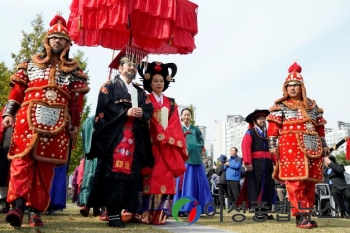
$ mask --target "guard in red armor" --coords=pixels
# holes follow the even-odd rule
[[[48,207],[50,198],[49,193],[55,166],[67,163],[71,140],[75,141],[78,131],[83,103],[83,97],[89,90],[87,83],[87,77],[79,67],[78,62],[68,57],[71,41],[66,26],[65,20],[57,14],[50,23],[50,28],[44,39],[45,53],[32,56],[30,60],[19,65],[17,73],[11,76],[11,89],[3,116],[3,124],[5,128],[10,126],[15,121],[11,144],[8,155],[11,160],[9,189],[7,197],[7,201],[12,204],[13,208],[6,216],[6,221],[15,227],[20,227],[22,223],[25,204],[29,207],[29,225],[34,226],[42,226],[43,224],[39,213],[45,211]]]
[[[274,171],[273,176],[276,180],[285,181],[288,194],[288,199],[293,207],[291,210],[292,215],[296,217],[297,227],[302,228],[308,228],[317,227],[316,221],[309,221],[306,215],[311,212],[314,205],[315,195],[315,183],[323,182],[322,167],[322,156],[329,155],[329,149],[326,143],[324,126],[326,122],[322,115],[324,111],[317,106],[314,100],[307,98],[303,78],[300,73],[303,69],[295,62],[289,69],[289,73],[283,85],[283,97],[275,101],[274,106],[270,108],[270,114],[267,118],[269,123],[268,132],[269,144],[270,152],[278,156],[276,167]],[[304,209],[309,208],[309,210]]]

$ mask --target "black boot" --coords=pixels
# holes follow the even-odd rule
[[[6,216],[6,220],[11,226],[16,227],[20,227],[23,221],[23,217],[25,206],[25,200],[21,198],[20,198],[13,201],[12,206],[13,206],[11,212],[10,210]]]
[[[312,228],[314,228],[318,227],[317,222],[312,220],[310,222],[312,226]],[[296,224],[298,228],[298,225],[300,221],[301,218],[302,220],[301,216],[296,216]],[[304,216],[303,217],[304,219]]]
[[[341,218],[350,219],[350,215],[345,211],[342,211],[341,214]]]
[[[30,208],[29,211],[28,215],[28,219],[29,225],[35,227],[39,226],[43,226],[43,222],[40,215],[40,211]]]
[[[300,221],[300,216],[296,216],[296,225],[297,227]]]
[[[303,216],[297,216],[296,219],[296,223],[298,228],[307,229],[309,229],[313,228],[313,224],[309,221],[307,217]]]
[[[101,211],[100,208],[96,207],[93,207],[93,216],[97,216],[101,215]]]
[[[108,217],[108,226],[112,227],[125,228],[125,224],[122,222],[121,217],[121,213],[122,209],[117,206],[109,206],[107,207]]]
[[[122,222],[121,218],[121,214],[117,214],[119,215],[109,215],[108,218],[109,216],[108,226],[112,227],[125,228],[125,224]]]

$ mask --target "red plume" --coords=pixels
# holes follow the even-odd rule
[[[64,18],[60,15],[55,15],[55,16],[50,22],[50,27],[51,27],[56,24],[60,21],[62,22],[60,22],[65,28],[66,26],[66,22]]]
[[[154,68],[155,71],[160,72],[162,69],[163,68],[159,65],[156,65]]]
[[[299,72],[297,73],[301,73],[302,69],[300,65],[299,65],[295,62],[289,67],[288,72],[291,73],[294,71]]]

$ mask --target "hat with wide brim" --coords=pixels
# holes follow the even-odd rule
[[[248,115],[245,119],[245,121],[251,124],[252,124],[254,123],[254,119],[260,116],[262,116],[267,117],[269,114],[270,113],[269,110],[262,110],[256,109],[256,110]]]
[[[219,160],[219,161],[223,163],[227,162],[227,156],[225,155],[220,155]]]

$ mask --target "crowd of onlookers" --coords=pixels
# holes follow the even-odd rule
[[[210,157],[203,151],[203,160],[213,196],[215,205],[220,205],[221,202],[224,209],[229,208],[237,199],[244,181],[246,170],[242,162],[242,158],[238,154],[237,148],[232,147],[230,151],[230,156],[228,159],[226,155],[220,155],[216,162],[212,162]],[[315,193],[316,193],[315,202],[315,215],[331,215],[332,208],[324,209],[329,201],[331,207],[334,208],[336,213],[340,213],[344,218],[349,218],[350,208],[349,200],[350,196],[350,175],[345,170],[343,165],[337,163],[334,156],[330,154],[329,159],[332,163],[327,163],[328,159],[324,162],[324,180],[323,185],[316,186]],[[284,182],[275,181],[275,203],[288,201],[286,186]],[[332,199],[323,199],[320,201],[320,195],[330,195]],[[325,187],[329,186],[329,192]]]

